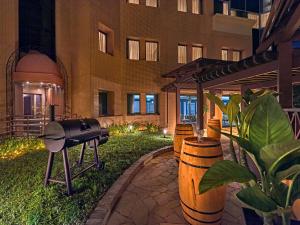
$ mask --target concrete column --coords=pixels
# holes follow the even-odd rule
[[[291,42],[286,42],[284,43],[280,43],[278,46],[278,50],[279,54],[278,61],[279,66],[278,71],[277,86],[277,90],[279,94],[279,102],[283,108],[292,108],[293,106],[293,95],[292,74],[292,55],[293,51],[292,44]]]
[[[180,122],[180,89],[178,86],[176,89],[176,123],[179,124]]]
[[[197,86],[197,126],[200,130],[204,129],[204,124],[203,107],[203,88],[201,83],[198,83]]]

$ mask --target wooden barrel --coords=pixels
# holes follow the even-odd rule
[[[221,137],[221,136],[220,132],[218,132],[214,129],[221,130],[221,126],[220,121],[219,119],[209,119],[207,125],[207,137],[212,138],[219,141]]]
[[[226,187],[224,186],[213,189],[205,193],[200,195],[198,188],[201,179],[205,173],[216,161],[223,160],[223,156],[220,142],[210,138],[204,138],[199,143],[196,137],[185,138],[180,158],[178,179],[179,185],[179,191],[182,209],[184,217],[189,224],[196,225],[217,225],[221,224],[222,215],[225,203]]]
[[[176,160],[178,161],[180,158],[180,154],[182,146],[182,145],[184,138],[194,136],[193,128],[191,124],[177,124],[175,129],[174,144],[174,155]]]

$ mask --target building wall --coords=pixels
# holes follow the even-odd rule
[[[97,117],[104,124],[139,121],[157,123],[164,127],[174,128],[176,119],[175,94],[170,92],[167,101],[167,94],[161,91],[162,86],[168,83],[171,79],[162,79],[161,75],[181,66],[177,61],[177,47],[179,43],[188,45],[188,62],[191,62],[191,45],[200,43],[204,48],[204,57],[221,59],[221,48],[243,50],[243,58],[251,55],[252,43],[249,20],[230,18],[221,29],[213,24],[221,15],[216,19],[213,7],[213,0],[204,0],[203,15],[196,15],[191,13],[191,0],[188,0],[188,13],[177,12],[177,0],[159,0],[159,8],[145,7],[145,0],[140,0],[140,5],[129,4],[126,0],[115,0],[111,1],[103,0],[56,0],[56,52],[58,57],[63,63],[68,75],[68,111],[86,117]],[[5,65],[9,54],[17,48],[18,36],[18,0],[5,0],[0,9],[0,19],[1,23],[0,36],[1,51],[0,56],[0,113],[5,107],[5,81]],[[146,115],[145,105],[142,104],[141,115],[132,116],[127,114],[127,93],[140,93],[143,101],[147,93],[155,93],[159,95],[159,115]],[[113,92],[113,116],[99,118],[98,113],[98,92],[101,90]],[[159,62],[145,62],[145,40],[159,41]],[[133,61],[127,59],[127,38],[140,39],[140,61]],[[98,49],[98,29],[104,29],[110,32],[110,54],[101,53]],[[232,23],[238,24],[236,30],[232,30]]]
[[[90,116],[97,117],[104,124],[131,122],[150,122],[157,123],[172,130],[176,122],[175,94],[169,93],[168,101],[167,94],[161,91],[161,87],[168,83],[171,79],[162,79],[161,75],[180,66],[177,62],[177,47],[179,43],[188,45],[188,61],[191,61],[191,48],[193,44],[201,44],[204,48],[204,57],[221,59],[221,48],[243,50],[243,57],[250,56],[252,47],[251,24],[248,19],[232,18],[227,19],[222,29],[214,25],[218,19],[222,19],[222,15],[214,15],[213,1],[209,0],[204,1],[203,15],[196,15],[191,13],[191,0],[188,0],[188,13],[177,12],[177,0],[159,0],[159,8],[145,7],[145,0],[140,0],[140,5],[130,4],[125,0],[114,1],[96,0],[83,1],[79,0],[67,0],[65,1],[57,1],[56,8],[57,20],[56,24],[57,40],[57,54],[63,61],[68,71],[70,79],[70,103],[72,112],[82,116]],[[113,92],[113,116],[105,117],[99,117],[98,94],[99,90]],[[109,38],[109,44],[113,50],[109,55],[98,51],[98,29],[106,29],[113,33],[113,40]],[[141,93],[141,115],[127,115],[127,93]],[[144,98],[147,93],[154,93],[159,95],[159,115],[146,115]],[[159,45],[159,62],[146,62],[145,57],[145,40],[158,41]],[[140,61],[127,60],[127,38],[139,39],[140,43]],[[232,31],[232,23],[237,29]],[[233,57],[229,52],[229,61]],[[167,110],[167,101],[169,109]]]
[[[18,0],[1,0],[0,15],[0,72],[0,117],[6,115],[6,65],[9,58],[12,53],[16,51],[18,44]]]

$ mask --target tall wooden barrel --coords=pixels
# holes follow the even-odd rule
[[[179,181],[179,191],[182,209],[184,217],[189,224],[196,225],[217,225],[221,224],[222,215],[225,203],[226,187],[224,186],[213,189],[205,193],[200,195],[198,188],[201,179],[209,167],[210,168],[216,161],[223,160],[223,156],[220,142],[210,138],[204,138],[199,143],[196,137],[190,137],[185,139],[182,149],[179,166],[179,173],[178,177]]]
[[[219,141],[221,137],[221,136],[220,132],[216,131],[217,130],[221,130],[221,126],[220,121],[219,119],[209,119],[207,125],[207,137],[212,138]]]
[[[184,138],[194,136],[193,128],[191,124],[177,124],[175,129],[174,144],[174,155],[176,160],[179,160],[180,158],[180,154],[182,146],[182,145]]]

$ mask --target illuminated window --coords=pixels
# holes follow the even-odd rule
[[[259,27],[259,15],[254,13],[248,13],[248,19],[250,19],[256,21],[253,27],[254,28],[258,29]]]
[[[178,0],[178,11],[185,12],[187,12],[187,1],[185,0]]]
[[[152,42],[146,41],[146,61],[158,61],[158,43],[156,42]]]
[[[221,52],[221,59],[227,61],[228,59],[228,49],[222,49]]]
[[[107,34],[103,32],[99,31],[98,34],[99,32],[99,50],[102,52],[106,53],[107,51]]]
[[[146,6],[154,7],[158,7],[158,0],[146,0]]]
[[[200,14],[200,2],[199,1],[201,0],[192,0],[192,13],[195,14]]]
[[[178,63],[182,63],[183,64],[187,63],[187,46],[185,45],[178,45]]]
[[[261,28],[264,28],[266,26],[269,16],[270,12],[262,14],[261,15]]]
[[[128,114],[139,114],[140,112],[140,94],[128,94],[127,98]]]
[[[139,50],[139,41],[137,40],[128,40],[128,59],[133,60],[138,60],[140,59]]]
[[[233,55],[233,61],[236,61],[237,62],[241,60],[241,51],[235,50],[232,51]]]
[[[195,60],[203,57],[203,47],[199,46],[192,46],[192,60]]]
[[[229,3],[228,1],[224,1],[223,4],[223,14],[225,15],[229,15],[230,10]]]
[[[135,4],[139,4],[139,0],[128,0],[128,3]]]
[[[153,94],[147,94],[146,97],[146,113],[151,114],[159,113],[158,112],[158,96]]]

